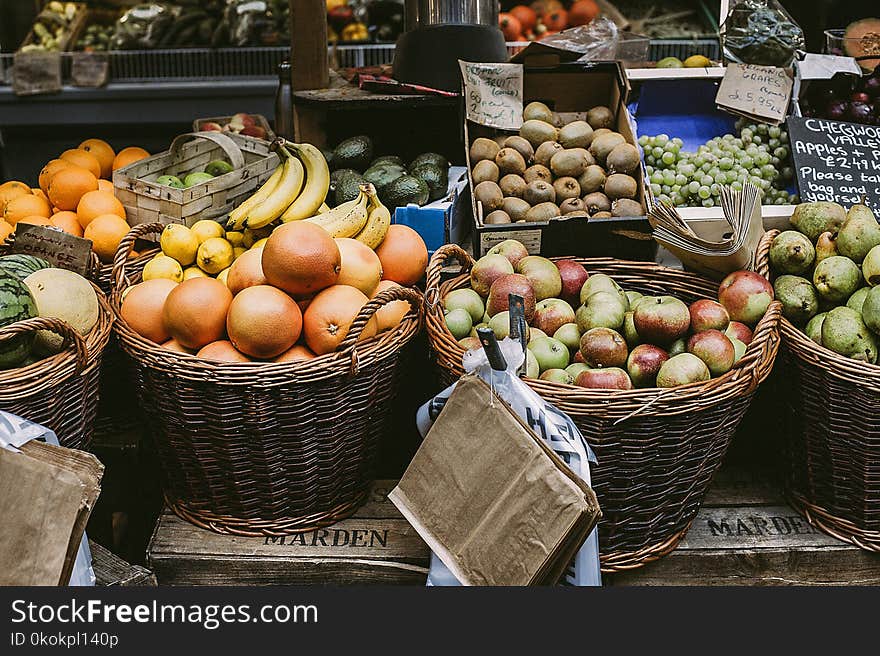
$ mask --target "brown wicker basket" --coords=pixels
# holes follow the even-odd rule
[[[880,366],[850,359],[815,343],[801,330],[783,317],[780,326],[782,345],[780,359],[788,393],[784,399],[787,464],[786,489],[793,506],[804,514],[811,524],[831,535],[867,550],[880,552],[880,418],[876,411],[880,396]],[[770,279],[769,248],[778,231],[767,232],[760,243],[757,256],[758,272]]]
[[[105,296],[95,287],[99,303],[99,315],[97,323],[85,337],[80,336],[67,322],[52,318],[34,318],[14,323],[0,329],[0,342],[15,335],[44,329],[53,331],[65,338],[63,351],[22,368],[0,371],[0,409],[23,417],[53,430],[62,446],[87,450],[90,446],[97,411],[100,373],[103,353],[111,333],[113,314]]]
[[[735,369],[716,379],[670,389],[594,390],[534,379],[525,380],[540,395],[570,415],[596,453],[598,463],[590,473],[604,515],[600,523],[600,559],[605,573],[634,569],[670,553],[686,533],[699,508],[705,492],[757,388],[770,372],[778,347],[779,303],[774,302],[756,327],[752,342]],[[463,373],[461,361],[464,351],[446,328],[440,300],[450,290],[467,286],[473,259],[456,245],[439,248],[429,264],[425,311],[428,336],[442,380],[451,384]],[[687,302],[702,298],[716,298],[718,284],[689,273],[662,267],[653,263],[620,261],[608,258],[576,259],[590,271],[610,274],[623,288],[650,294],[673,294]],[[461,274],[440,284],[441,270],[449,257],[462,263]]]
[[[243,535],[273,535],[302,532],[333,523],[352,514],[364,499],[371,477],[376,449],[397,394],[405,347],[420,330],[422,294],[406,287],[387,290],[365,305],[337,352],[303,362],[283,363],[217,363],[164,349],[134,333],[119,316],[121,293],[140,278],[127,272],[127,254],[133,241],[130,235],[122,240],[115,262],[117,289],[111,301],[118,318],[114,327],[122,348],[131,358],[140,403],[155,441],[163,473],[166,502],[179,516],[199,526],[219,532]],[[357,338],[374,311],[393,300],[407,300],[413,308],[397,328],[360,343]]]

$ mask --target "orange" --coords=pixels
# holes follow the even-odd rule
[[[58,171],[71,165],[70,162],[60,159],[53,159],[44,166],[39,175],[39,187],[45,192],[47,192],[50,180]]]
[[[52,215],[49,220],[51,224],[65,232],[78,237],[83,237],[83,228],[79,221],[75,212],[69,211],[63,211]]]
[[[125,210],[121,202],[111,193],[99,190],[96,190],[85,193],[80,200],[76,209],[76,213],[83,228],[87,227],[88,225],[95,217],[106,214],[114,214],[124,219],[126,216]]]
[[[16,228],[20,224],[29,224],[45,226],[51,226],[50,220],[42,216],[35,215],[31,216],[22,217],[16,224]]]
[[[98,216],[91,220],[85,228],[83,236],[92,241],[94,251],[102,262],[107,263],[112,262],[121,240],[131,229],[125,220],[114,214],[106,214]]]
[[[116,154],[112,147],[106,142],[100,139],[93,138],[83,141],[77,148],[87,152],[94,156],[100,163],[100,178],[108,179],[112,172],[112,165],[115,158]]]
[[[114,187],[113,183],[109,180],[103,179],[98,179],[98,187],[100,191],[107,191],[105,192],[115,193]]]
[[[48,202],[39,197],[29,194],[20,196],[11,200],[6,204],[3,218],[10,224],[14,226],[17,222],[25,217],[34,216],[41,216],[48,219],[51,214],[51,209]]]
[[[87,193],[98,189],[97,178],[89,171],[78,166],[70,166],[62,169],[52,176],[48,186],[47,194],[52,204],[61,210],[75,210],[83,195]]]
[[[14,231],[14,227],[10,224],[4,220],[0,219],[0,244],[5,241],[8,236]]]
[[[428,254],[426,246],[420,235],[410,227],[400,224],[392,224],[381,244],[375,249],[381,263],[383,272],[383,279],[394,281],[402,285],[415,285],[423,276],[428,263]]]
[[[42,198],[47,201],[47,204],[49,202],[48,197],[43,191],[43,190],[37,187],[38,188],[32,188],[31,190],[33,194],[34,195],[38,197]]]
[[[101,165],[99,160],[93,155],[83,150],[77,149],[69,149],[60,155],[59,159],[69,162],[74,165],[83,167],[91,172],[96,178],[101,177]]]
[[[333,352],[346,337],[352,323],[362,308],[369,300],[359,289],[345,285],[333,285],[318,293],[308,306],[303,317],[303,334],[307,345],[317,356]],[[358,339],[362,340],[373,336],[377,333],[378,325],[376,317],[372,315],[365,325]]]
[[[135,162],[150,156],[150,153],[143,149],[138,147],[128,147],[121,150],[115,157],[112,163],[112,171],[129,165]]]
[[[15,181],[10,181],[0,185],[0,212],[2,212],[4,206],[11,200],[18,197],[32,194],[30,187],[26,183]]]

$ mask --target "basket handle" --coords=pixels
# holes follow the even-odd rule
[[[456,244],[448,244],[441,247],[435,252],[430,261],[427,269],[425,301],[429,308],[434,308],[439,300],[439,291],[441,272],[449,259],[456,259],[461,265],[460,274],[469,272],[475,261],[466,251]]]
[[[774,229],[765,232],[760,240],[756,251],[755,258],[756,263],[755,266],[756,273],[769,280],[770,280],[769,259],[769,251],[773,241],[780,231]]]
[[[36,317],[19,321],[0,328],[0,343],[20,335],[41,330],[49,330],[64,338],[63,348],[67,348],[72,344],[75,349],[75,372],[78,374],[88,366],[88,349],[85,339],[69,324],[65,321],[57,318],[45,317]]]
[[[132,283],[126,278],[125,271],[125,266],[133,249],[135,242],[152,234],[159,236],[165,227],[165,224],[159,223],[145,223],[134,226],[120,242],[114,257],[112,276],[115,293],[121,293],[126,285]]]
[[[245,164],[244,157],[240,148],[236,142],[228,136],[220,132],[214,131],[203,131],[201,132],[193,132],[181,134],[174,138],[170,146],[169,151],[175,161],[178,159],[179,152],[185,142],[193,138],[198,138],[210,140],[219,146],[229,158],[231,166],[237,170],[243,168]]]
[[[367,323],[380,308],[392,302],[400,300],[409,302],[412,309],[418,314],[422,306],[423,298],[420,292],[411,288],[399,286],[391,288],[380,293],[363,306],[353,321],[346,336],[337,348],[335,352],[342,352],[354,347]]]

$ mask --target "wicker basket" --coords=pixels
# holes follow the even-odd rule
[[[745,355],[731,372],[710,381],[668,389],[641,389],[626,391],[594,390],[534,379],[525,380],[540,395],[571,416],[596,453],[599,462],[590,474],[604,514],[600,524],[600,558],[605,573],[634,569],[670,553],[686,533],[699,508],[705,492],[757,388],[771,370],[778,347],[779,303],[774,302],[760,321]],[[426,327],[441,379],[452,384],[463,372],[461,362],[464,351],[446,328],[440,300],[450,290],[467,286],[473,259],[459,247],[448,244],[437,251],[429,264],[426,297]],[[672,294],[687,302],[716,296],[718,284],[691,274],[648,263],[599,258],[577,260],[590,271],[611,275],[623,288],[650,294]],[[461,274],[441,284],[441,268],[450,256],[462,264]]]
[[[219,532],[243,535],[274,535],[306,531],[335,522],[352,514],[364,499],[371,477],[375,453],[397,394],[404,347],[419,332],[422,295],[408,287],[387,290],[365,305],[337,352],[303,362],[283,363],[216,363],[164,349],[134,333],[118,315],[121,292],[140,279],[126,270],[128,250],[134,240],[130,234],[120,245],[115,264],[117,287],[111,302],[117,313],[115,328],[121,347],[131,357],[140,403],[156,443],[164,478],[166,502],[179,516],[199,526]],[[355,341],[374,311],[392,300],[407,300],[414,310],[394,329],[362,342]]]
[[[782,318],[780,328],[782,342],[781,359],[788,392],[785,399],[787,470],[786,489],[793,506],[805,515],[811,524],[831,535],[867,550],[880,552],[880,418],[876,411],[880,396],[880,366],[850,359],[817,344],[787,319]],[[770,279],[769,248],[778,231],[767,232],[760,243],[757,256],[759,273]]]
[[[124,206],[129,223],[133,225],[148,223],[182,223],[189,226],[202,219],[222,220],[238,205],[270,177],[279,164],[278,156],[270,150],[270,142],[239,135],[216,132],[197,132],[180,135],[174,139],[168,151],[138,161],[113,173],[114,193]],[[190,172],[203,170],[208,163],[217,159],[228,159],[234,170],[189,188],[179,189],[157,184],[155,180],[164,175],[184,175]]]
[[[53,430],[64,447],[87,450],[90,446],[97,411],[100,373],[103,353],[111,333],[113,314],[105,296],[95,287],[99,304],[98,322],[84,338],[65,322],[52,318],[32,318],[0,328],[0,342],[15,335],[42,330],[50,330],[64,337],[64,350],[57,354],[21,368],[0,371],[0,409],[23,417]]]

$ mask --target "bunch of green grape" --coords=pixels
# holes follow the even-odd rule
[[[751,123],[741,119],[735,124],[738,135],[728,134],[714,138],[699,147],[696,152],[683,152],[681,139],[662,134],[651,137],[643,135],[637,140],[643,151],[648,183],[656,199],[677,206],[695,206],[712,207],[720,204],[721,188],[726,185],[739,192],[747,181],[751,182],[763,192],[763,204],[792,204],[798,202],[796,196],[788,193],[784,187],[793,179],[793,171],[789,162],[790,152],[788,134],[781,127],[760,123]]]

